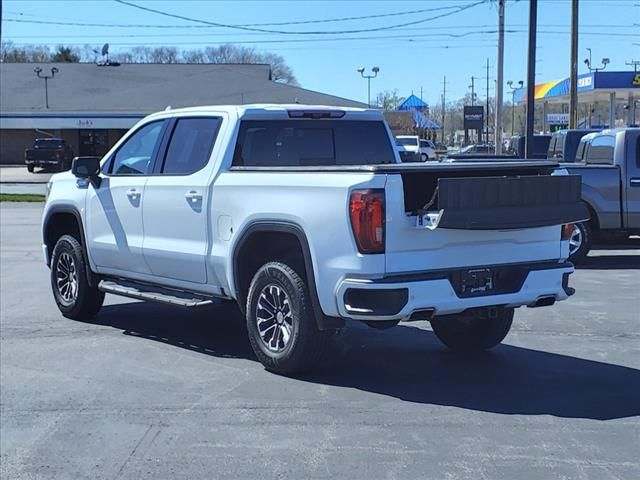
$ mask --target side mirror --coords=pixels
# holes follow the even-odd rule
[[[99,186],[100,182],[99,172],[100,174],[100,157],[88,156],[78,157],[73,158],[71,171],[74,176],[91,180],[95,186]]]

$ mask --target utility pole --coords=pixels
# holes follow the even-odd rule
[[[537,42],[536,38],[537,30],[537,12],[538,0],[529,0],[529,21],[528,44],[527,92],[526,131],[525,145],[526,158],[531,159],[534,153],[533,144],[535,113],[535,84],[536,52]]]
[[[446,85],[447,83],[446,76],[445,74],[443,84],[442,105],[442,120],[441,124],[442,130],[442,143],[446,145],[445,134],[445,120],[446,98]]]
[[[578,29],[579,13],[578,0],[572,0],[571,11],[572,15],[571,22],[571,30],[570,75],[570,94],[569,117],[569,129],[573,129],[577,128],[578,110],[577,77],[578,75],[577,59],[578,53]]]
[[[495,123],[495,154],[498,155],[502,154],[503,109],[503,81],[504,59],[504,34],[505,12],[505,0],[498,0],[498,40],[496,90]]]
[[[485,143],[489,146],[489,58],[487,58],[486,67],[486,109],[485,130]]]

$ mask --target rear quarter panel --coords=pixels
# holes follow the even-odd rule
[[[269,221],[290,223],[299,226],[304,232],[308,241],[320,305],[326,315],[337,317],[336,286],[344,276],[382,275],[384,271],[384,255],[359,255],[352,233],[348,209],[350,190],[360,188],[384,188],[386,176],[367,173],[303,172],[256,172],[231,170],[221,172],[215,182],[212,195],[212,221],[214,232],[211,259],[212,265],[227,291],[234,292],[233,263],[233,252],[244,231],[253,223]]]
[[[597,220],[600,229],[614,229],[621,228],[621,200],[620,189],[621,169],[615,165],[596,165],[574,164],[563,164],[571,174],[577,174],[582,176],[582,198],[592,209],[595,213]]]

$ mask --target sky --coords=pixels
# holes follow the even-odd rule
[[[136,5],[209,23],[200,23],[143,10],[112,0],[45,1],[3,0],[1,40],[10,40],[16,44],[79,45],[91,44],[99,48],[108,41],[112,53],[137,45],[168,46],[190,49],[232,43],[281,54],[292,69],[302,87],[360,101],[367,102],[367,81],[355,70],[362,65],[368,74],[373,66],[381,68],[377,78],[371,80],[372,98],[377,92],[398,90],[400,97],[416,94],[432,105],[441,101],[445,75],[448,102],[468,94],[473,75],[479,98],[484,98],[486,89],[486,63],[489,58],[490,95],[493,96],[497,50],[497,4],[495,0],[350,1],[346,0],[306,1],[253,1],[127,0]],[[587,71],[583,61],[591,47],[594,66],[604,57],[611,59],[607,71],[633,70],[625,62],[640,60],[640,0],[580,0],[579,73]],[[571,0],[539,0],[536,83],[565,78],[569,73]],[[529,0],[506,0],[504,81],[526,80]],[[271,30],[296,33],[272,33],[255,30]],[[246,27],[210,26],[211,22],[219,24]],[[74,23],[100,24],[96,26],[72,25]],[[60,22],[60,25],[28,22]],[[509,99],[508,89],[505,85],[505,98]],[[344,19],[365,16],[370,18]]]

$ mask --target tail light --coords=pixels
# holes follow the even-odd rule
[[[359,252],[368,254],[375,253],[384,253],[385,245],[385,223],[384,190],[380,189],[373,190],[357,190],[352,192],[350,199],[350,217],[353,231]]]
[[[566,224],[562,226],[562,233],[561,238],[564,242],[570,240],[576,227],[575,224]]]

